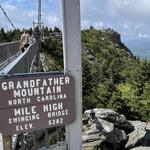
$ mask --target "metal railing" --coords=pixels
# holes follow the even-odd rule
[[[8,60],[10,61],[6,60],[6,62],[5,67],[1,67],[0,72],[1,75],[15,74],[20,73],[29,73],[30,71],[31,65],[33,64],[33,60],[34,61],[38,50],[38,46],[37,43],[34,43],[28,47],[25,51],[25,52],[22,53],[20,52],[13,56],[14,59]]]
[[[16,58],[19,56],[20,52],[17,52],[17,53],[6,60],[1,63],[0,64],[0,70],[1,70],[10,63]]]

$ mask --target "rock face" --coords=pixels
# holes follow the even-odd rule
[[[106,29],[104,29],[103,32],[105,32],[110,35],[111,38],[114,43],[119,44],[121,43],[121,39],[120,34],[116,32],[110,28]]]
[[[95,116],[93,119],[90,118],[87,126],[84,126],[84,130],[82,138],[83,144],[83,148],[88,148],[92,147],[97,148],[102,142],[106,140],[110,132],[111,134],[112,130],[113,132],[114,126],[113,124],[101,119],[97,119]]]
[[[114,126],[118,128],[119,129],[123,130],[127,133],[131,133],[129,132],[133,131],[134,127],[132,124],[132,123],[129,122],[124,115],[122,115],[112,110],[108,109],[101,109],[103,108],[99,109],[95,108],[96,109],[90,110],[85,111],[86,116],[89,117],[91,116],[89,115],[94,115],[95,117],[104,119],[105,120],[114,124]]]
[[[143,122],[139,121],[131,121],[131,122],[134,126],[135,130],[128,135],[128,141],[125,147],[128,148],[126,149],[132,148],[136,146],[150,146],[150,124],[148,123]],[[150,150],[150,147],[149,148]]]
[[[88,121],[87,121],[88,123],[84,125],[83,132],[83,149],[85,149],[85,150],[90,148],[104,150],[102,149],[118,150],[122,147],[122,143],[126,142],[127,136],[124,130],[121,130],[122,126],[122,122],[126,128],[133,129],[133,125],[129,122],[127,120],[125,117],[125,116],[119,114],[114,111],[107,109],[92,109],[94,110],[89,110],[85,111],[85,119],[86,117]],[[120,129],[115,127],[118,126],[120,125]],[[125,126],[127,123],[127,127]],[[85,123],[87,122],[85,121],[84,121]]]
[[[115,45],[117,47],[119,47],[119,45],[123,45],[124,47],[124,49],[129,55],[130,56],[133,58],[135,58],[132,53],[131,50],[126,47],[121,41],[121,37],[119,33],[110,28],[106,29],[103,29],[102,32],[104,32],[107,36],[108,34],[111,40]],[[100,40],[104,41],[106,39],[104,38]]]
[[[150,150],[150,147],[144,147],[145,146],[150,146],[150,123],[147,123],[139,121],[128,121],[125,116],[114,111],[109,109],[99,109],[95,108],[95,109],[85,111],[84,114],[85,116],[83,120],[83,134],[82,138],[83,146],[83,150],[112,150],[128,150],[132,148],[136,148],[132,150]],[[139,146],[143,146],[143,147],[139,147]]]

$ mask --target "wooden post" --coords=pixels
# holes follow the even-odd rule
[[[12,150],[12,137],[10,136],[4,136],[3,139],[3,146],[4,150]]]
[[[33,150],[37,150],[37,131],[33,131],[33,138],[34,146]]]
[[[64,60],[64,72],[72,75],[75,79],[75,101],[76,113],[75,111],[76,117],[74,123],[70,125],[66,126],[66,140],[68,145],[68,149],[71,150],[81,150],[82,148],[82,84],[81,77],[82,79],[81,59],[81,37],[80,18],[80,0],[62,0],[62,4],[63,22],[63,40]]]
[[[43,130],[45,131],[45,143],[47,149],[49,146],[49,140],[48,129]]]

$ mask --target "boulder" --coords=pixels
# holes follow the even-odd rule
[[[87,135],[100,133],[105,135],[110,133],[112,132],[114,128],[114,124],[99,118],[93,117],[95,118],[91,119],[93,118],[89,119],[87,126],[86,124],[87,129],[86,130],[84,126],[84,130],[85,132],[83,133],[87,134]]]
[[[127,137],[126,133],[122,130],[120,130],[116,128],[114,128],[114,129],[109,135],[107,139],[101,143],[100,148],[100,149],[105,150],[122,150],[124,149],[127,138]]]
[[[123,141],[126,141],[127,137],[126,133],[122,130],[120,130],[116,128],[114,128],[113,132],[110,133],[107,139],[107,142],[115,144],[119,143]]]
[[[102,142],[106,140],[107,139],[107,135],[103,135],[100,131],[98,133],[98,130],[96,128],[92,129],[92,128],[89,130],[85,130],[85,131],[82,136],[82,141],[83,145],[82,143],[82,148],[86,150],[89,149],[96,148],[100,146]]]
[[[100,118],[109,122],[113,123],[116,128],[123,130],[127,133],[129,133],[133,131],[134,130],[134,126],[127,120],[125,116],[118,113],[112,110],[108,109],[104,109],[100,108],[101,109],[96,108],[94,109],[85,111],[85,114],[87,118],[91,118],[95,117]]]
[[[92,149],[107,150],[122,150],[126,149],[128,150],[135,147],[137,148],[132,150],[141,150],[148,149],[150,150],[150,123],[143,122],[139,121],[128,121],[125,116],[118,113],[112,110],[108,109],[100,109],[97,108],[85,111],[84,125],[83,130],[83,149],[88,150]],[[144,146],[142,147],[137,147],[139,146]]]
[[[142,129],[143,128],[147,130],[150,130],[150,122],[143,122],[138,120],[136,121],[129,121],[134,127],[136,129]]]
[[[136,121],[129,121],[134,127],[135,131],[137,129],[143,129],[141,128],[145,129],[147,125],[146,122],[143,122],[138,120]]]
[[[93,150],[98,149],[102,142],[103,141],[97,140],[96,141],[84,143],[82,145],[82,150]]]
[[[102,132],[104,134],[108,134],[112,132],[114,128],[114,124],[99,118],[95,118],[95,122],[97,126],[97,127],[101,133]]]
[[[47,64],[47,59],[45,54],[44,53],[40,53],[39,57],[40,55],[40,61],[44,72],[48,72],[49,70],[49,68]]]
[[[114,126],[114,124],[106,121],[102,119],[94,117],[90,117],[92,118],[89,118],[88,124],[83,126],[83,133],[82,138],[83,146],[82,144],[83,149],[98,148],[101,144],[102,142],[106,140],[110,133],[113,132]]]
[[[106,136],[103,135],[99,133],[95,134],[90,134],[92,135],[83,134],[82,137],[82,142],[84,143],[88,142],[101,141],[101,142],[105,140],[106,140]]]
[[[144,130],[140,129],[136,129],[136,130],[129,134],[128,136],[128,140],[126,145],[124,146],[128,149],[132,148],[136,146],[140,146],[141,145],[144,138],[146,134],[146,131],[143,129]]]
[[[136,147],[132,149],[129,150],[150,150],[150,147],[145,147],[139,146],[141,147]]]
[[[135,130],[128,135],[128,141],[125,147],[128,148],[126,149],[132,148],[136,146],[150,146],[150,124],[145,122],[137,121],[130,121],[130,123],[132,123],[135,129]]]

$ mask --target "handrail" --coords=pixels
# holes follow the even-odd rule
[[[0,43],[0,46],[2,46],[5,45],[3,46],[10,44],[18,43],[20,41],[12,41],[10,42]]]
[[[20,54],[20,55],[13,60],[0,70],[0,74],[3,75],[5,75],[17,73],[25,73],[30,71],[30,66],[33,60],[33,58],[34,60],[38,49],[37,43],[34,43],[30,45],[25,52]]]
[[[6,66],[6,65],[12,61],[17,57],[19,57],[17,56],[21,53],[19,52],[16,53],[16,54],[6,60],[0,64],[0,70]]]

